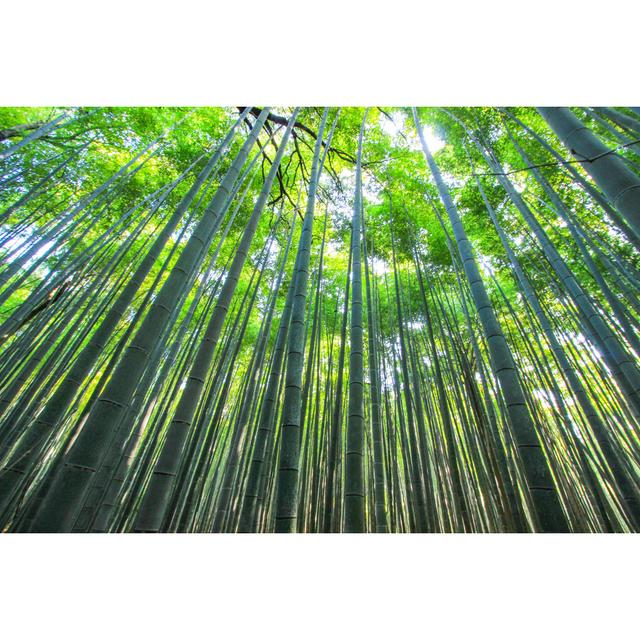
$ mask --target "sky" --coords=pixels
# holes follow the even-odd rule
[[[393,137],[397,136],[398,132],[403,131],[411,150],[421,150],[420,142],[414,127],[409,127],[409,131],[404,130],[406,122],[406,114],[400,111],[396,111],[391,114],[393,122],[382,113],[380,113],[379,125],[384,132]],[[423,124],[423,130],[426,142],[431,152],[434,153],[445,147],[445,142],[437,136],[431,127]]]

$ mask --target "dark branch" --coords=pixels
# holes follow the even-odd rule
[[[329,146],[329,152],[334,153],[339,157],[348,162],[355,164],[355,158],[346,152]],[[288,121],[285,117],[277,115],[278,114],[269,113],[267,120],[283,126],[288,126]],[[311,129],[299,121],[294,124],[294,129],[296,128],[310,135],[314,140],[317,139],[317,134]],[[248,112],[255,117],[259,115],[261,110],[257,107],[253,107]],[[247,108],[245,107],[237,107],[238,111],[241,113]],[[326,146],[326,144],[323,140],[322,146]]]

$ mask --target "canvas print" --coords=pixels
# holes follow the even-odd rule
[[[583,533],[640,531],[640,112],[638,107],[129,107],[58,107],[0,107],[0,528],[3,532],[396,533]]]

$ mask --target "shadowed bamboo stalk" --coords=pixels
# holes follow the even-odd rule
[[[627,168],[622,160],[614,155],[567,107],[542,107],[537,109],[545,119],[563,143],[576,158],[587,161],[582,164],[586,171],[591,175],[613,205],[620,213],[636,234],[640,234],[640,178]]]
[[[322,171],[321,156],[322,139],[329,109],[325,109],[322,118],[315,145],[304,220],[298,246],[294,277],[290,286],[296,289],[293,297],[288,339],[288,349],[286,363],[286,373],[281,424],[280,454],[275,511],[275,531],[279,533],[296,531],[297,522],[299,459],[301,433],[302,379],[304,356],[305,328],[305,315],[312,233],[317,185]]]
[[[345,455],[344,507],[344,530],[348,533],[360,533],[365,531],[365,486],[363,474],[364,440],[364,376],[363,318],[361,245],[362,223],[362,152],[364,132],[368,110],[365,108],[358,140],[358,151],[356,165],[356,177],[352,224],[352,259],[351,282],[352,293],[350,331],[348,414]]]

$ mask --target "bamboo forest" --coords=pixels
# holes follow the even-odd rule
[[[399,533],[622,533],[640,530],[640,107],[367,107],[248,107],[0,107],[0,527],[3,532]]]

